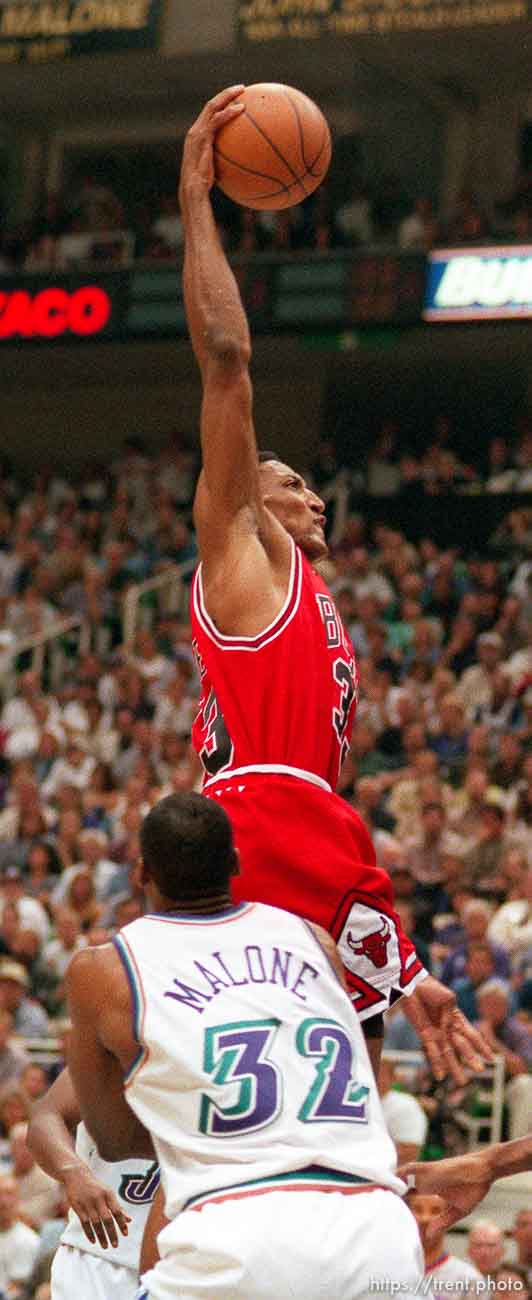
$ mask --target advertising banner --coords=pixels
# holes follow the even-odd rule
[[[0,0],[0,63],[13,63],[23,61],[38,63],[69,56],[152,46],[156,44],[157,26],[163,0],[46,0]]]
[[[423,317],[428,321],[473,321],[503,319],[522,319],[532,317],[532,245],[516,245],[498,247],[439,249],[430,253]]]
[[[261,42],[280,39],[314,40],[325,35],[354,36],[362,34],[388,34],[397,31],[431,31],[503,24],[527,19],[527,0],[237,0],[237,23],[240,40],[248,42]]]

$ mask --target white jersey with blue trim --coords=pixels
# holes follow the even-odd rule
[[[70,1209],[66,1227],[61,1238],[61,1244],[73,1247],[104,1259],[111,1263],[124,1266],[138,1272],[141,1244],[147,1217],[160,1180],[159,1168],[156,1162],[140,1159],[108,1163],[100,1158],[95,1144],[83,1122],[78,1125],[76,1136],[76,1152],[89,1168],[95,1179],[113,1191],[125,1213],[131,1217],[127,1238],[118,1232],[118,1247],[105,1249],[96,1241],[92,1244],[86,1236],[76,1213]]]
[[[212,917],[172,914],[144,916],[127,926],[113,939],[130,981],[139,1054],[126,1080],[128,1103],[152,1137],[161,1168],[167,1216],[171,1218],[209,1193],[286,1176],[308,1177],[321,1184],[323,1179],[374,1183],[402,1193],[405,1187],[397,1177],[395,1148],[387,1132],[365,1042],[352,1006],[322,947],[307,924],[291,914],[263,905],[245,903]]]

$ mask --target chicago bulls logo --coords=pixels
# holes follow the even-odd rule
[[[355,939],[351,930],[347,931],[346,942],[349,947],[357,956],[363,955],[377,968],[382,969],[387,964],[387,949],[390,936],[390,927],[387,920],[383,919],[381,928],[364,936],[359,939]]]

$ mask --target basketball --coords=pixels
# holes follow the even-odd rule
[[[302,92],[292,87],[275,83],[257,83],[244,88],[241,98],[246,108],[239,116],[222,127],[215,138],[215,172],[217,183],[223,192],[237,203],[252,209],[283,209],[299,203],[316,189],[326,174],[331,160],[331,138],[327,121],[318,106]]]

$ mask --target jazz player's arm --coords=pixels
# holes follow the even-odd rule
[[[120,958],[111,944],[85,949],[75,956],[69,966],[66,977],[67,995],[72,1026],[68,1055],[69,1070],[79,1103],[82,1118],[95,1141],[101,1158],[110,1162],[135,1157],[154,1158],[154,1151],[150,1135],[137,1119],[127,1102],[124,1091],[124,1078],[139,1057],[140,1047],[133,1034],[133,1018],[130,989]]]
[[[221,244],[210,201],[210,192],[214,179],[213,145],[216,132],[242,109],[237,99],[243,87],[232,87],[209,100],[186,136],[179,193],[185,240],[183,280],[185,305],[191,341],[201,372],[203,392],[201,422],[203,468],[196,495],[194,511],[209,609],[221,631],[252,635],[274,620],[285,599],[292,550],[286,533],[263,504],[259,486],[259,467],[252,411],[252,389],[249,371],[251,348],[249,328],[238,287]]]
[[[81,1118],[80,1109],[68,1070],[64,1069],[46,1094],[33,1108],[26,1141],[40,1167],[63,1186],[69,1205],[79,1217],[84,1232],[91,1245],[97,1240],[104,1249],[118,1246],[117,1226],[123,1236],[127,1236],[130,1216],[125,1214],[113,1192],[95,1178],[87,1165],[76,1152],[74,1135]]]
[[[158,1235],[168,1223],[164,1213],[164,1194],[162,1185],[159,1185],[150,1209],[144,1231],[141,1249],[139,1268],[139,1273],[141,1277],[158,1262],[159,1254],[157,1243]]]
[[[433,1162],[407,1164],[399,1168],[398,1173],[412,1190],[422,1194],[436,1194],[443,1198],[444,1206],[441,1213],[430,1226],[430,1235],[436,1239],[471,1211],[483,1200],[493,1183],[500,1178],[523,1172],[532,1172],[532,1134],[509,1142],[494,1144],[476,1152]]]

